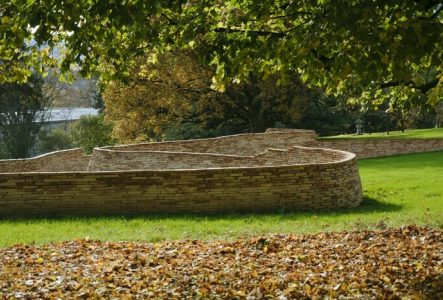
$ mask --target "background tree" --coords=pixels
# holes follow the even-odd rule
[[[9,158],[23,158],[31,155],[37,141],[37,137],[47,116],[48,98],[43,95],[43,79],[37,75],[32,75],[26,84],[20,84],[8,83],[0,84],[0,136]]]
[[[301,82],[296,74],[292,73],[290,77],[286,79],[284,84],[279,83],[281,77],[277,75],[270,75],[265,79],[263,76],[251,74],[249,80],[244,82],[227,84],[223,94],[228,100],[234,111],[248,121],[251,132],[264,132],[266,128],[274,126],[274,122],[280,122],[285,118],[287,123],[297,123],[301,116],[300,112],[304,109],[297,104],[304,103],[304,100],[321,95],[320,92],[308,88]],[[297,107],[301,110],[295,111]]]
[[[210,89],[210,75],[207,70],[195,63],[189,56],[170,53],[171,54],[158,56],[156,65],[152,63],[147,64],[143,58],[138,58],[139,64],[131,70],[132,77],[125,82],[119,81],[110,82],[103,95],[105,105],[106,119],[114,123],[114,136],[122,142],[154,140],[162,139],[166,130],[171,127],[175,127],[182,122],[184,118],[192,119],[195,112],[202,110],[196,102],[202,103],[206,101],[211,101],[217,96],[216,92]]]
[[[6,149],[5,146],[1,140],[0,141],[0,159],[6,159],[8,158],[8,154]]]
[[[300,113],[299,120],[295,123],[291,123],[287,121],[284,121],[285,124],[289,124],[290,127],[312,129],[316,131],[320,136],[355,133],[355,122],[360,116],[359,107],[348,105],[347,98],[327,96],[320,93],[315,96],[307,98],[302,102],[297,104],[297,106],[292,111]]]
[[[442,127],[443,125],[443,101],[439,103],[435,106],[436,114],[436,121],[435,126],[438,127]]]
[[[218,133],[229,127],[228,133],[249,131],[254,132],[262,132],[268,127],[272,127],[276,121],[284,119],[288,123],[293,124],[298,122],[302,115],[295,112],[296,107],[302,109],[297,103],[305,103],[308,98],[321,97],[321,92],[306,88],[294,73],[290,82],[278,85],[279,77],[275,75],[265,79],[256,75],[247,82],[229,84],[224,92],[214,90],[210,79],[213,73],[212,69],[201,64],[192,53],[168,53],[157,57],[156,63],[143,64],[145,60],[141,59],[139,66],[131,70],[132,78],[126,82],[114,81],[105,89],[104,96],[106,104],[106,118],[115,124],[114,131],[114,136],[122,142],[143,141],[151,139],[157,140],[167,138],[168,134],[177,137],[177,128],[184,126],[202,138],[196,127]]]
[[[36,147],[39,153],[46,153],[56,151],[73,148],[75,147],[72,138],[71,133],[62,128],[56,128],[48,132],[44,131],[39,135],[39,140]]]
[[[44,77],[45,96],[51,99],[51,103],[53,107],[73,108],[82,107],[88,107],[95,106],[97,101],[96,97],[98,93],[97,83],[97,79],[89,79],[83,78],[76,72],[73,73],[69,81],[63,80],[60,79],[60,72],[55,69],[52,69],[47,72],[48,73],[46,77]]]
[[[72,128],[71,130],[73,143],[75,146],[80,147],[84,149],[86,153],[90,154],[93,150],[96,147],[114,145],[116,141],[111,137],[112,129],[112,125],[104,121],[103,115],[99,115],[97,116],[82,116]]]

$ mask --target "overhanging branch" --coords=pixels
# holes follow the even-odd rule
[[[237,29],[233,28],[217,27],[219,28],[215,28],[215,32],[224,33],[244,33],[246,32],[254,35],[261,36],[271,36],[275,37],[282,38],[286,36],[286,33],[282,32],[264,31],[257,30],[253,30]]]
[[[416,83],[412,81],[407,82],[403,81],[393,81],[380,84],[380,88],[387,88],[394,87],[402,85],[417,89],[418,90],[422,93],[424,94],[426,93],[433,88],[437,86],[439,79],[437,78],[425,84],[420,85],[416,85]]]

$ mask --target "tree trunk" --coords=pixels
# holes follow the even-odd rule
[[[267,129],[266,128],[264,120],[264,113],[260,106],[260,108],[256,110],[256,109],[251,110],[251,113],[248,114],[248,119],[250,127],[250,132],[253,133],[258,133],[263,132]]]
[[[401,132],[404,133],[405,129],[405,120],[403,116],[404,115],[402,115],[400,123],[401,123]]]

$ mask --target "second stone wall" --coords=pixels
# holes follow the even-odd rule
[[[412,153],[436,151],[443,151],[443,139],[370,139],[358,140],[348,139],[326,140],[319,139],[314,141],[309,141],[303,144],[304,146],[326,148],[348,151],[356,154],[358,159],[387,156]]]

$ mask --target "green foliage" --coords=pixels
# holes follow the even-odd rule
[[[71,134],[65,130],[61,128],[57,128],[45,133],[40,134],[39,138],[39,142],[37,146],[37,150],[41,153],[46,153],[65,149],[69,149],[74,147]]]
[[[436,152],[381,158],[360,160],[358,163],[363,185],[365,199],[360,207],[336,211],[317,212],[281,213],[202,216],[192,215],[153,215],[133,217],[104,217],[82,218],[0,220],[0,247],[20,243],[45,243],[55,241],[63,241],[88,237],[93,240],[98,239],[104,241],[151,241],[184,239],[189,240],[202,239],[206,240],[221,239],[230,239],[272,233],[280,234],[289,233],[309,233],[352,230],[375,229],[378,223],[398,227],[413,223],[439,228],[443,228],[443,195],[441,185],[443,181],[443,152]]]
[[[211,124],[197,124],[190,122],[186,122],[182,123],[178,126],[173,126],[168,128],[165,133],[165,140],[181,140],[196,139],[209,138],[234,134],[248,131],[246,130],[247,126],[239,120],[235,118],[227,118],[224,120],[212,120]]]
[[[104,121],[103,115],[97,116],[82,116],[73,126],[71,130],[72,134],[73,144],[84,149],[86,153],[90,154],[95,147],[113,145],[117,142],[111,137],[112,129],[112,125]]]
[[[1,140],[0,142],[0,159],[7,159],[8,157],[8,156],[5,145],[4,144]]]
[[[114,136],[123,143],[138,141],[169,139],[175,137],[206,137],[224,133],[228,134],[248,131],[255,132],[263,132],[269,127],[273,127],[275,122],[284,120],[285,124],[292,125],[297,123],[303,115],[304,107],[316,98],[323,99],[321,91],[307,88],[299,79],[296,73],[292,72],[291,76],[285,84],[279,83],[282,77],[273,75],[266,78],[256,75],[251,75],[250,80],[245,82],[227,84],[224,92],[212,90],[210,77],[215,73],[213,69],[198,62],[193,52],[175,52],[157,56],[155,65],[140,57],[138,66],[131,69],[133,76],[126,81],[112,81],[106,88],[103,95],[106,103],[106,119],[114,124]]]
[[[298,104],[299,108],[291,108],[297,111],[298,109],[300,116],[298,121],[294,123],[283,121],[287,127],[310,129],[315,130],[319,136],[346,133],[350,131],[354,122],[358,117],[358,113],[354,108],[347,105],[346,100],[340,97],[327,97],[320,93],[317,93]]]
[[[312,86],[322,87],[329,94],[351,93],[358,96],[365,92],[375,97],[375,93],[396,86],[406,87],[412,94],[418,91],[437,99],[443,83],[443,25],[442,16],[443,6],[439,0],[412,1],[394,0],[389,1],[349,0],[328,1],[306,0],[299,1],[279,0],[254,1],[246,0],[224,1],[94,1],[86,0],[72,1],[46,0],[32,1],[18,0],[2,4],[0,27],[2,39],[0,40],[1,80],[16,80],[25,77],[31,65],[38,70],[42,61],[52,62],[48,49],[54,49],[62,40],[64,49],[60,65],[62,71],[67,72],[77,63],[83,76],[100,70],[103,79],[124,78],[133,75],[128,71],[135,63],[134,57],[152,52],[151,61],[156,61],[156,54],[166,52],[172,49],[192,50],[198,53],[200,60],[215,67],[216,72],[213,78],[213,87],[223,92],[227,83],[249,81],[251,74],[260,74],[266,77],[278,73],[283,77],[279,82],[285,82],[284,76],[287,72],[297,71],[303,80]],[[32,39],[38,43],[23,51],[16,51],[24,42]],[[37,47],[44,44],[48,48]]]
[[[102,97],[102,94],[98,88],[96,86],[96,88],[93,92],[91,98],[90,103],[92,106],[93,107],[100,110],[101,111],[103,111],[104,107],[104,101]]]
[[[4,146],[8,157],[11,158],[24,158],[30,156],[37,141],[37,137],[44,122],[47,116],[46,110],[47,108],[47,99],[43,94],[43,81],[40,76],[33,74],[27,83],[20,84],[12,83],[6,83],[0,84],[0,140]]]

